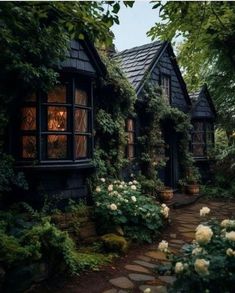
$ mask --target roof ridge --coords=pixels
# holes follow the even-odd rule
[[[113,55],[120,55],[124,53],[132,52],[138,50],[145,49],[143,48],[153,47],[155,45],[159,45],[164,43],[164,41],[157,40],[157,41],[152,42],[138,46],[133,47],[128,49],[123,50],[119,52],[117,52]]]

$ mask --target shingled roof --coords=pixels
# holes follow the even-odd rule
[[[154,65],[156,60],[167,44],[168,43],[160,41],[156,41],[149,44],[144,45],[125,50],[115,54],[114,58],[120,62],[120,66],[122,70],[136,91],[137,91],[146,73],[150,71],[151,67]]]

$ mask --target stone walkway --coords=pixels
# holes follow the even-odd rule
[[[160,263],[166,263],[167,261],[165,255],[157,250],[158,242],[155,248],[142,254],[137,256],[132,262],[125,265],[125,272],[123,275],[113,278],[108,281],[109,285],[109,288],[101,293],[113,293],[144,292],[145,288],[150,288],[152,293],[163,293],[167,292],[167,288],[174,282],[175,278],[174,276],[156,276],[153,270],[156,265]],[[168,241],[170,250],[174,253],[178,253],[183,244],[192,242],[195,233],[195,229],[199,224],[201,219],[198,211],[205,205],[211,209],[211,216],[215,216],[220,219],[224,219],[230,217],[235,217],[235,203],[212,202],[208,204],[208,203],[199,202],[191,206],[180,209],[174,210],[171,213],[172,224],[165,231],[162,236],[162,239]]]

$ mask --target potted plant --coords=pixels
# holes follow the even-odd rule
[[[156,183],[156,188],[158,193],[161,200],[161,201],[166,202],[172,199],[173,195],[173,189],[170,187],[165,186],[163,182],[159,179],[158,179]]]
[[[185,190],[187,194],[194,195],[199,194],[200,190],[200,186],[199,184],[200,178],[200,174],[197,168],[193,167],[188,172],[185,179],[186,184],[185,185]]]

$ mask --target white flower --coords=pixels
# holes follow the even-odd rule
[[[181,273],[184,269],[184,264],[181,262],[177,262],[175,266],[175,272],[176,274]]]
[[[221,224],[221,228],[222,227],[226,228],[229,227],[230,221],[229,219],[225,219],[221,222],[220,226]]]
[[[209,243],[213,235],[213,232],[210,227],[202,225],[200,225],[196,228],[196,232],[195,237],[196,241],[200,244],[205,244]]]
[[[118,187],[119,189],[123,189],[125,187],[123,185],[119,185]]]
[[[192,255],[197,255],[203,252],[203,251],[202,247],[197,247],[192,250]]]
[[[169,211],[170,211],[169,207],[168,207],[164,204],[162,204],[162,207],[161,212],[165,218],[168,218],[169,216]]]
[[[195,263],[194,264],[195,271],[200,275],[203,276],[210,274],[209,273],[208,269],[210,262],[205,260],[206,259],[196,259]]]
[[[100,205],[99,201],[98,203],[97,201],[96,206],[99,207]]]
[[[97,193],[101,192],[101,189],[98,185],[95,190]]]
[[[116,204],[112,203],[110,206],[110,209],[114,211],[118,209],[117,208]]]
[[[224,228],[233,227],[234,226],[235,228],[235,220],[232,220],[226,219],[222,221],[220,225],[222,225],[220,226]]]
[[[133,180],[133,184],[137,184],[139,183],[135,180]]]
[[[235,250],[234,250],[230,248],[229,247],[226,251],[226,253],[227,255],[233,257],[231,256],[235,256]]]
[[[121,185],[125,185],[125,182],[123,181],[121,181]]]
[[[128,185],[132,185],[133,183],[134,182],[130,181],[129,180]]]
[[[109,191],[113,191],[113,185],[111,183],[108,187],[108,191],[111,192]]]
[[[210,208],[206,207],[202,207],[200,210],[200,216],[205,216],[210,213]]]
[[[228,240],[233,241],[235,241],[235,231],[230,231],[232,232],[227,232],[225,236]]]
[[[135,196],[131,196],[131,200],[134,202],[136,202],[136,197]]]
[[[136,190],[137,189],[135,185],[131,185],[131,189],[134,190]]]
[[[168,242],[164,240],[163,240],[159,243],[158,248],[161,252],[167,252],[168,250]]]
[[[151,293],[152,292],[150,288],[146,288],[144,291],[144,293]]]
[[[100,181],[104,183],[106,181],[105,178],[100,178]]]

